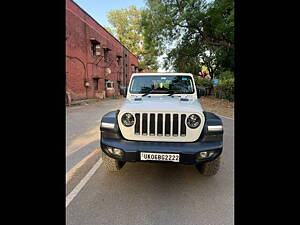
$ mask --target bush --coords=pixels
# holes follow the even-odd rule
[[[234,73],[230,71],[226,71],[221,73],[220,72],[220,76],[219,74],[218,77],[220,80],[224,80],[233,79],[234,77]]]
[[[217,98],[224,99],[226,99],[230,101],[234,101],[234,78],[229,78],[231,79],[221,80],[220,80],[218,84],[215,88],[215,93]]]
[[[198,78],[194,81],[196,82],[196,86],[208,88],[208,89],[213,88],[213,81],[209,79],[204,79],[206,78],[200,79]]]
[[[205,96],[210,95],[213,88],[213,81],[210,79],[204,79],[206,78],[201,79],[197,78],[198,79],[195,79],[196,86],[199,87],[204,87],[206,92],[205,91]]]

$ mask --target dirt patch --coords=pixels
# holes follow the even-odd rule
[[[204,110],[210,112],[216,113],[216,114],[232,118],[234,118],[234,103],[224,99],[220,99],[210,96],[208,97],[201,97],[200,100],[199,100]]]

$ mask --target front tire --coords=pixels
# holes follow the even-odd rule
[[[197,168],[202,175],[207,176],[213,176],[217,174],[219,170],[221,161],[220,157],[219,157],[215,159],[215,160],[207,162],[197,165]]]
[[[103,152],[102,153],[102,161],[104,166],[107,171],[114,172],[118,171],[124,166],[125,162],[120,162],[122,161],[111,158],[108,156]]]

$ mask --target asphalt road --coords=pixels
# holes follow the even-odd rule
[[[97,148],[99,147],[100,131],[99,133],[100,120],[103,115],[110,111],[118,109],[121,105],[124,99],[115,99],[113,100],[105,100],[87,105],[68,107],[66,110],[66,171],[67,172],[86,156]]]
[[[234,199],[234,121],[226,118],[222,118],[224,126],[224,146],[220,171],[215,177],[203,177],[193,166],[174,164],[126,163],[120,172],[114,173],[105,172],[102,164],[67,207],[66,212],[66,220],[68,225],[131,224],[169,224],[229,225],[233,225]],[[106,112],[118,108],[123,100],[113,100],[102,102],[87,106],[72,107],[68,109],[67,114],[67,171],[86,155],[93,151],[99,146],[98,142],[93,140],[94,130],[99,131],[99,118]],[[84,137],[90,139],[84,143]]]

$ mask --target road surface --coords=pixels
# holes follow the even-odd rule
[[[120,172],[114,173],[105,172],[102,163],[89,178],[68,205],[66,209],[66,220],[68,225],[131,224],[168,224],[173,225],[177,224],[222,225],[233,225],[234,201],[234,120],[222,117],[224,128],[224,146],[220,171],[215,177],[203,177],[193,166],[174,164],[126,163]],[[108,111],[116,109],[121,105],[122,100],[108,100],[86,106],[71,107],[67,109],[67,172],[73,167],[84,157],[99,147],[99,118]],[[68,195],[97,161],[89,162],[90,164],[83,173],[76,178],[66,194]]]

